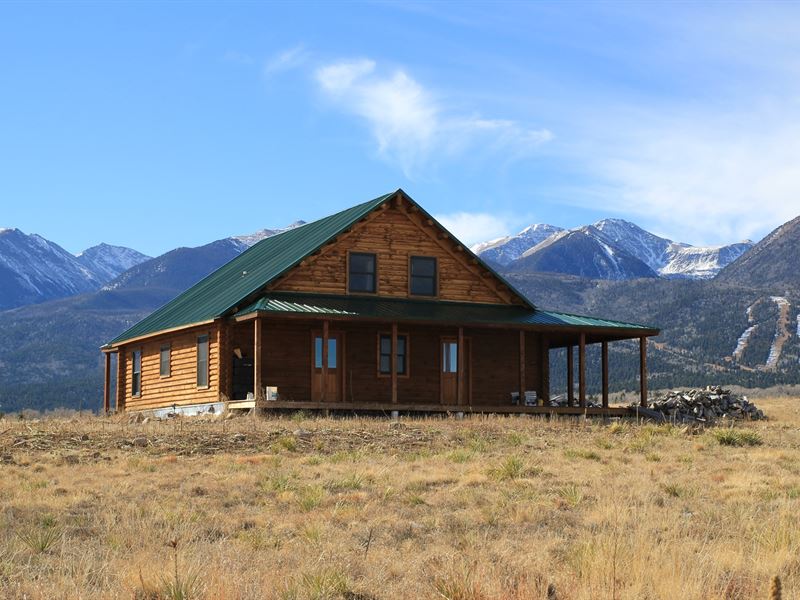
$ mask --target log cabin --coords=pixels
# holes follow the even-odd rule
[[[115,375],[115,411],[204,411],[237,408],[463,412],[617,414],[626,409],[609,407],[608,343],[621,340],[639,340],[641,403],[647,396],[646,339],[660,332],[649,326],[540,310],[400,189],[332,215],[262,240],[105,345],[104,410],[111,411],[111,378]],[[550,407],[550,350],[566,347],[569,406]],[[602,345],[602,407],[586,407],[586,345]],[[574,397],[574,348],[578,349],[578,396]],[[116,355],[116,374],[111,374],[112,354]]]

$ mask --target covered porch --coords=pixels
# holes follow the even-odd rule
[[[628,414],[628,408],[609,407],[608,347],[614,341],[633,338],[639,341],[640,396],[643,404],[647,396],[647,337],[655,332],[637,325],[625,330],[616,323],[539,311],[533,323],[530,312],[513,308],[357,298],[293,297],[285,295],[266,297],[236,314],[225,326],[221,348],[221,392],[231,407],[246,408],[366,411],[536,413],[605,415]],[[550,406],[550,350],[566,347],[568,406]],[[602,400],[601,407],[587,407],[586,347],[592,344],[601,345]],[[577,375],[573,366],[575,350],[578,355]],[[577,396],[573,391],[577,376]]]

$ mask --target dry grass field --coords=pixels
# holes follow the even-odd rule
[[[800,400],[761,399],[770,421],[704,431],[632,423],[499,417],[405,420],[395,424],[381,419],[247,418],[208,422],[187,419],[131,425],[120,419],[0,420],[0,597],[7,599],[271,599],[397,599],[436,598],[454,600],[549,599],[769,599],[772,577],[781,576],[784,598],[800,598]]]

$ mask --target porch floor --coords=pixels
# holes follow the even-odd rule
[[[632,416],[632,411],[626,407],[593,408],[571,407],[530,406],[500,405],[465,405],[381,403],[325,402],[303,401],[279,401],[260,402],[257,408],[265,410],[287,409],[306,410],[334,410],[388,412],[394,411],[411,412],[430,412],[434,413],[453,412],[476,413],[530,414],[586,415],[599,416]]]

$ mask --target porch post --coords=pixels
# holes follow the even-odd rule
[[[568,406],[573,406],[574,400],[574,348],[571,343],[567,348],[567,392]]]
[[[254,379],[254,397],[256,405],[263,399],[262,368],[262,325],[261,318],[257,317],[254,320],[254,352],[253,359]]]
[[[608,356],[608,342],[604,341],[602,343],[602,404],[603,408],[608,408],[609,402],[609,391]]]
[[[322,401],[327,401],[328,359],[329,331],[329,321],[323,321],[322,340],[322,382],[321,397]]]
[[[581,332],[579,340],[579,397],[580,407],[586,407],[586,345],[585,334]]]
[[[647,402],[647,339],[644,335],[640,339],[640,403],[642,407],[647,407]]]
[[[526,375],[525,370],[525,331],[520,329],[519,334],[519,406],[521,407],[525,406],[524,402],[525,402]]]
[[[397,364],[397,348],[398,328],[396,323],[393,323],[391,333],[391,385],[392,403],[398,403],[397,383],[398,381]]]
[[[126,387],[125,372],[126,364],[125,353],[123,349],[119,349],[117,352],[117,364],[116,387],[115,412],[119,412],[125,410],[125,401]]]
[[[103,400],[103,406],[104,414],[108,414],[110,411],[110,372],[111,352],[104,352],[104,377]]]
[[[541,401],[544,406],[550,406],[550,364],[549,359],[550,357],[549,340],[542,334],[540,347],[541,359]]]
[[[457,404],[462,406],[464,399],[464,372],[465,368],[464,361],[464,345],[463,326],[458,328],[457,353]]]

